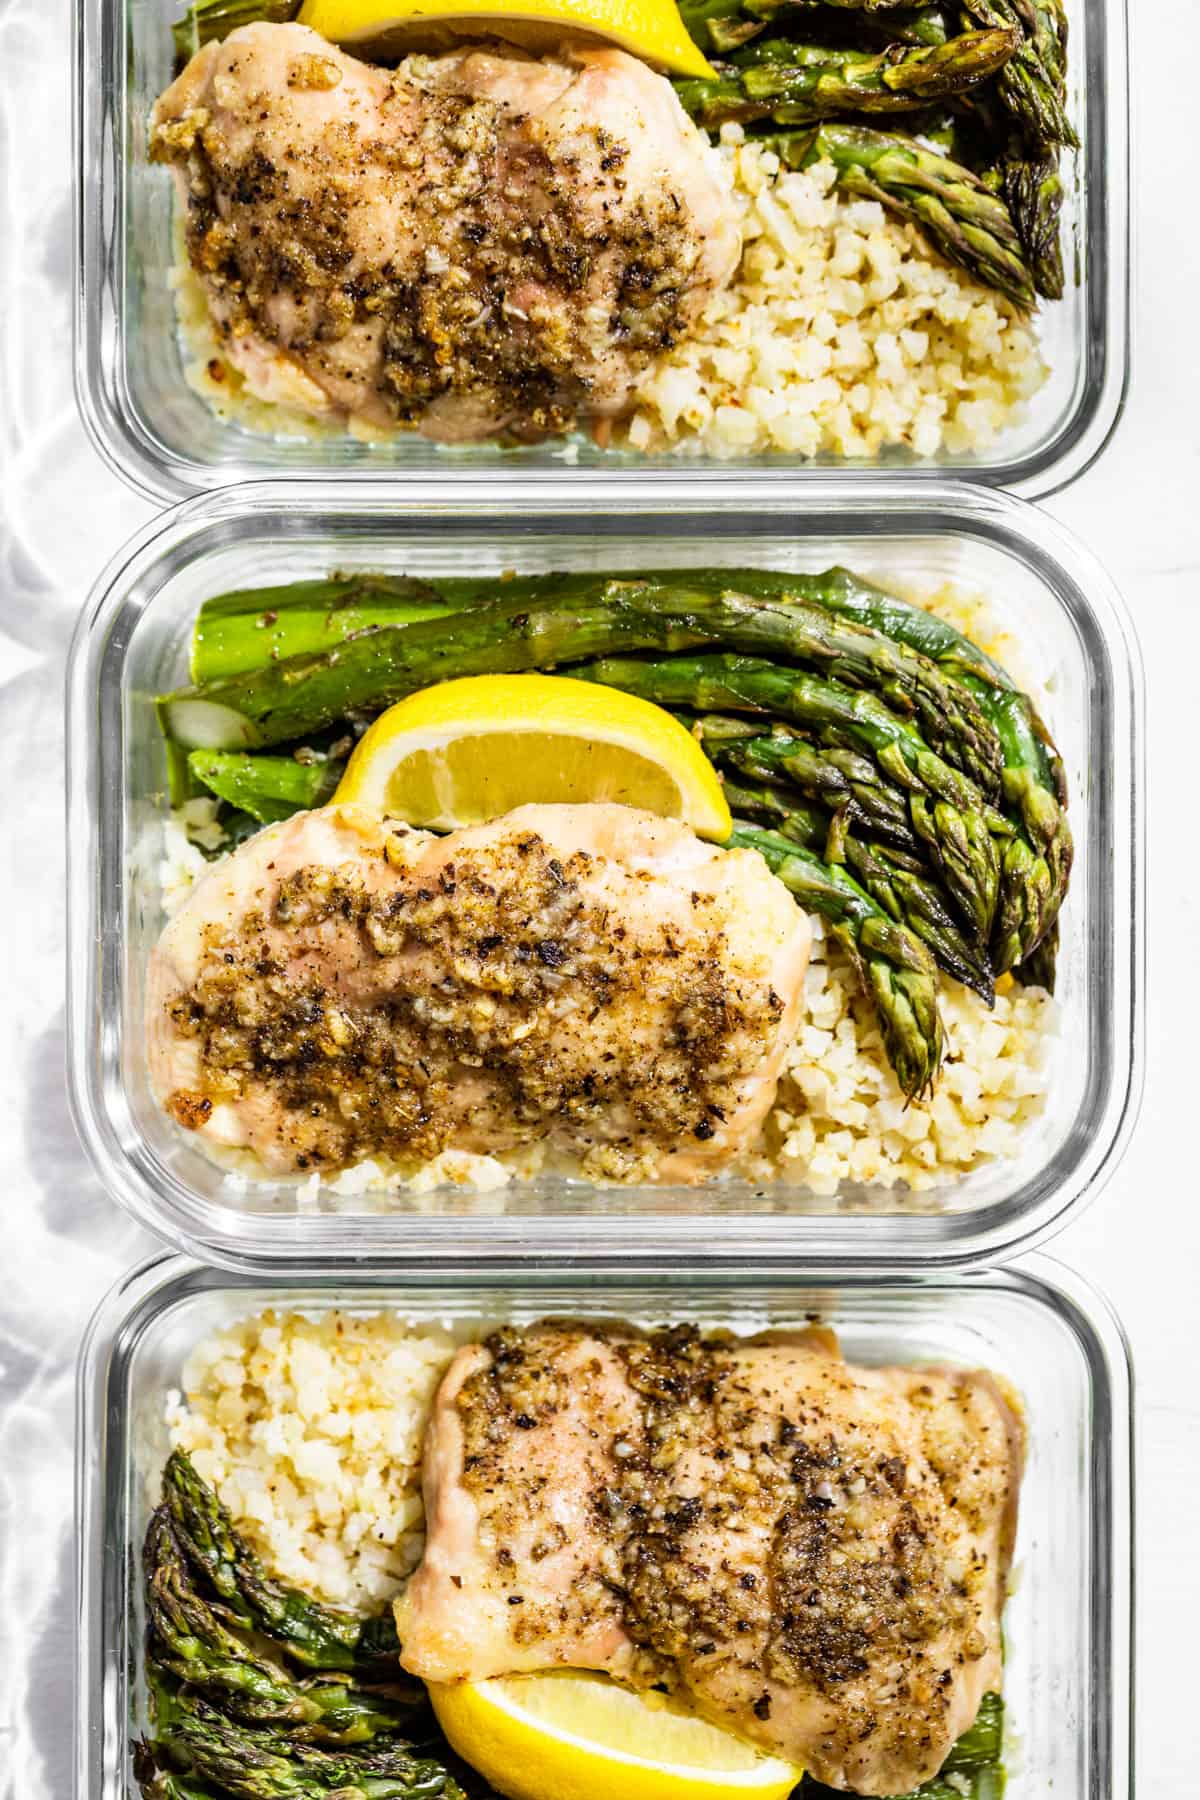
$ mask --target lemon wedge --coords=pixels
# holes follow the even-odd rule
[[[430,1694],[435,1713],[451,1746],[508,1800],[666,1800],[724,1800],[725,1796],[755,1796],[759,1800],[785,1800],[802,1776],[801,1768],[763,1754],[736,1736],[676,1708],[658,1696],[630,1692],[603,1676],[566,1671],[495,1679],[475,1684],[432,1685]]]
[[[700,836],[723,841],[732,829],[730,816],[717,775],[693,736],[671,715],[648,701],[583,681],[538,673],[461,678],[423,690],[392,706],[372,724],[355,749],[334,797],[335,803],[356,803],[417,826],[446,830],[484,822],[525,803],[617,802],[683,821]]]
[[[714,71],[686,31],[674,0],[439,0],[304,0],[298,19],[329,40],[349,48],[370,46],[380,56],[404,54],[406,48],[439,48],[461,36],[500,36],[538,54],[553,49],[566,34],[583,33],[609,40],[643,60],[672,73],[712,78]]]

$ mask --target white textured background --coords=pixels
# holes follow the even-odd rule
[[[78,1340],[92,1308],[118,1272],[153,1246],[104,1197],[73,1134],[64,1094],[63,980],[62,691],[65,654],[74,619],[100,565],[150,512],[99,463],[76,420],[70,377],[71,189],[68,89],[71,37],[66,0],[0,0],[0,792],[3,796],[0,998],[0,1792],[16,1800],[67,1800],[71,1772],[73,1369]],[[1139,1787],[1148,1800],[1193,1800],[1200,1795],[1194,1648],[1200,1613],[1200,1194],[1195,1153],[1200,1025],[1197,799],[1200,789],[1200,363],[1195,344],[1200,275],[1195,72],[1200,66],[1200,12],[1192,0],[1129,0],[1134,19],[1137,296],[1133,392],[1122,425],[1103,459],[1051,508],[1102,557],[1125,592],[1143,639],[1149,689],[1150,949],[1147,1100],[1129,1155],[1103,1196],[1053,1247],[1109,1293],[1134,1345],[1139,1417]]]

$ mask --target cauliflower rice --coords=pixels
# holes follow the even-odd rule
[[[420,1472],[422,1439],[437,1386],[459,1342],[475,1334],[425,1327],[416,1330],[387,1314],[366,1318],[334,1310],[317,1319],[269,1311],[214,1333],[196,1347],[183,1369],[183,1389],[167,1395],[166,1419],[170,1441],[190,1454],[200,1476],[217,1488],[233,1519],[275,1573],[340,1606],[374,1610],[397,1592],[421,1558],[425,1534]]]
[[[735,126],[726,126],[712,155],[722,163],[741,217],[745,251],[732,285],[711,301],[694,335],[659,360],[635,387],[635,411],[614,429],[605,421],[596,432],[616,447],[646,453],[669,451],[720,458],[771,452],[800,456],[872,457],[889,448],[905,448],[920,457],[984,450],[1009,425],[1048,376],[1034,328],[1007,300],[933,254],[920,233],[873,201],[843,198],[831,163],[792,172]],[[278,438],[345,436],[345,422],[258,400],[223,354],[198,279],[187,262],[179,219],[174,285],[188,382],[220,418]],[[350,434],[369,443],[382,434],[351,422]],[[574,459],[583,440],[576,438],[561,453]]]

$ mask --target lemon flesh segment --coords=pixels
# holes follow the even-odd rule
[[[524,45],[536,53],[552,50],[565,34],[584,33],[609,40],[639,58],[671,73],[712,78],[714,71],[686,31],[674,0],[514,0],[393,0],[304,0],[298,19],[332,42],[348,46],[385,46],[389,55],[403,55],[406,36],[416,48],[463,36],[497,35]]]
[[[675,718],[648,701],[566,677],[533,675],[469,677],[424,690],[391,707],[372,724],[354,751],[334,799],[336,803],[356,803],[416,826],[446,831],[492,820],[523,804],[616,802],[684,822],[700,836],[722,842],[730,834],[731,820],[718,777],[697,742]]]
[[[752,1796],[759,1800],[785,1800],[803,1776],[801,1768],[764,1754],[740,1738],[674,1707],[660,1696],[630,1692],[603,1676],[571,1671],[499,1678],[474,1684],[430,1685],[434,1711],[451,1746],[508,1800],[664,1800]]]

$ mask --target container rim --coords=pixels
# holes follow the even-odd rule
[[[741,470],[699,459],[683,478],[712,497],[743,498],[757,482],[791,493],[849,485],[869,494],[879,483],[900,480],[923,488],[950,479],[981,487],[1001,487],[1029,499],[1046,499],[1079,479],[1103,452],[1121,419],[1130,383],[1133,231],[1131,201],[1130,56],[1128,0],[1083,0],[1092,32],[1083,98],[1090,158],[1083,187],[1084,241],[1091,284],[1085,329],[1099,350],[1090,357],[1077,401],[1053,437],[1017,460],[896,469],[852,462]],[[128,47],[116,0],[74,0],[75,78],[72,90],[72,149],[75,173],[73,327],[75,392],[85,431],[108,466],[135,491],[164,505],[246,479],[235,462],[196,463],[168,450],[134,413],[124,378],[120,290],[127,251],[123,191],[128,172],[122,127]],[[447,467],[397,472],[386,478],[416,499],[450,488],[468,497],[510,477],[493,467]],[[635,467],[614,467],[595,474],[614,504],[648,485],[668,490],[679,473],[657,474],[650,460]],[[550,494],[576,487],[580,472],[566,465],[515,469],[513,477],[529,491]],[[381,476],[344,470],[335,478],[346,491],[368,486]],[[307,486],[332,478],[325,470],[295,470],[286,479]]]
[[[318,490],[286,482],[253,484],[192,499],[148,524],[106,566],[78,620],[68,670],[67,770],[69,1094],[76,1128],[103,1184],[142,1225],[200,1258],[234,1269],[321,1270],[356,1266],[365,1255],[379,1269],[403,1265],[417,1236],[428,1255],[504,1257],[526,1243],[535,1225],[539,1252],[565,1255],[578,1250],[579,1216],[373,1214],[368,1241],[347,1247],[345,1214],[252,1215],[271,1240],[266,1248],[223,1226],[215,1208],[134,1165],[136,1129],[106,1106],[102,1070],[115,1038],[98,1005],[110,946],[101,929],[102,819],[98,738],[99,667],[114,622],[129,605],[139,617],[153,570],[163,555],[193,547],[240,519],[276,511],[297,531],[327,515]],[[1144,951],[1142,678],[1140,653],[1126,609],[1106,573],[1063,526],[1008,493],[948,482],[917,491],[907,482],[877,486],[868,515],[887,529],[932,535],[951,528],[1004,549],[1034,552],[1068,585],[1098,631],[1113,667],[1112,780],[1121,846],[1128,846],[1128,876],[1113,869],[1112,1067],[1093,1132],[1076,1145],[1057,1185],[1046,1182],[1016,1218],[971,1213],[903,1214],[903,1234],[889,1240],[877,1219],[842,1216],[842,1229],[862,1240],[860,1249],[813,1228],[834,1215],[697,1212],[691,1216],[704,1241],[688,1250],[707,1260],[736,1252],[773,1258],[803,1253],[809,1267],[956,1268],[1007,1258],[1043,1242],[1101,1189],[1122,1155],[1140,1108],[1144,1065]],[[488,498],[396,499],[390,484],[380,483],[337,498],[338,524],[372,519],[413,528],[511,519],[518,527],[576,518],[595,536],[609,523],[629,532],[658,517],[702,516],[709,537],[732,534],[751,520],[810,530],[833,516],[843,532],[850,507],[867,516],[860,489],[789,501],[775,488],[756,503],[714,514],[696,490],[638,495],[615,518],[602,491],[530,497],[495,488]],[[613,1214],[610,1229],[629,1260],[655,1261],[679,1251],[679,1222],[672,1213]]]
[[[925,1275],[873,1275],[863,1270],[815,1272],[801,1261],[756,1266],[740,1260],[687,1272],[689,1283],[716,1291],[793,1281],[811,1288],[971,1290],[997,1289],[1026,1296],[1063,1320],[1078,1344],[1092,1383],[1090,1454],[1098,1500],[1090,1518],[1090,1692],[1110,1695],[1091,1720],[1092,1777],[1087,1800],[1132,1800],[1135,1781],[1135,1459],[1134,1372],[1128,1340],[1110,1301],[1091,1282],[1055,1259],[1039,1254],[1005,1268]],[[107,1666],[114,1612],[123,1602],[117,1575],[124,1569],[129,1546],[110,1537],[106,1500],[128,1423],[108,1395],[109,1370],[125,1336],[167,1290],[263,1287],[272,1278],[218,1271],[171,1252],[158,1252],[121,1275],[97,1306],[81,1342],[76,1373],[74,1760],[74,1800],[125,1800],[127,1774],[117,1761],[123,1736]],[[581,1279],[593,1292],[608,1287],[664,1284],[663,1272],[633,1271],[617,1257],[531,1265],[526,1258],[493,1268],[415,1265],[395,1276],[411,1288],[445,1285],[482,1291],[542,1274]],[[396,1283],[360,1271],[303,1285],[366,1292]],[[299,1286],[275,1277],[274,1286]]]

